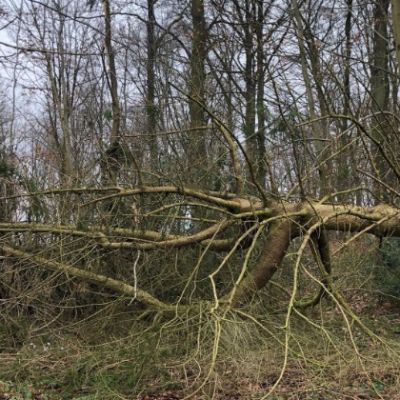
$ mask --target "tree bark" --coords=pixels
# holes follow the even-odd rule
[[[251,272],[241,283],[233,295],[232,306],[238,306],[243,303],[247,303],[252,296],[259,290],[265,287],[281,264],[290,244],[293,235],[296,230],[295,226],[291,220],[284,220],[280,222],[270,225],[268,234],[264,244],[262,252],[257,263]]]
[[[265,128],[266,112],[264,100],[265,86],[265,65],[264,45],[263,47],[264,39],[263,29],[264,23],[264,2],[261,0],[257,0],[257,17],[256,28],[257,46],[256,50],[257,68],[256,76],[257,78],[257,96],[256,105],[258,126],[257,127],[257,147],[256,170],[256,177],[261,186],[265,189],[266,183],[266,173],[267,175],[266,162],[267,158],[265,140]]]
[[[190,122],[190,126],[188,150],[189,155],[188,159],[189,165],[189,170],[194,177],[194,181],[198,181],[202,172],[200,167],[207,164],[206,142],[203,129],[205,122],[205,116],[203,106],[205,103],[205,84],[206,76],[205,69],[207,32],[206,27],[204,0],[191,0],[191,13],[193,29],[192,40],[192,46],[190,60],[190,72],[189,89],[191,99],[189,103]]]
[[[148,8],[148,15],[146,24],[147,30],[147,60],[146,64],[147,76],[146,104],[147,124],[147,134],[149,137],[150,163],[153,172],[157,171],[158,161],[158,145],[156,132],[157,128],[157,108],[155,102],[155,66],[157,47],[156,49],[155,25],[156,19],[155,21],[154,6],[157,0],[148,0],[147,4]]]
[[[390,131],[390,125],[388,117],[385,113],[389,107],[389,89],[388,66],[389,43],[388,30],[388,22],[389,0],[378,0],[375,5],[373,18],[374,27],[372,60],[371,73],[371,106],[374,116],[372,129],[371,133],[375,141],[381,145],[380,150],[376,144],[372,144],[372,150],[375,164],[374,168],[379,180],[387,180],[388,167],[380,152],[385,150],[386,144],[391,140],[387,137]],[[386,192],[379,183],[375,183],[375,195],[377,199],[377,204],[381,201],[388,201],[388,197]]]
[[[105,35],[104,42],[108,63],[109,70],[108,72],[109,86],[112,104],[112,127],[110,137],[110,144],[118,143],[119,139],[121,118],[121,114],[118,91],[118,85],[115,61],[115,55],[112,43],[111,13],[109,0],[102,0],[102,4],[103,8],[105,25]]]
[[[308,110],[311,121],[314,121],[311,126],[314,139],[314,146],[316,151],[317,161],[317,166],[319,177],[319,187],[315,189],[320,191],[317,196],[322,196],[331,191],[332,187],[331,179],[332,175],[332,166],[329,157],[329,147],[326,142],[327,136],[327,129],[326,120],[318,119],[317,104],[314,97],[313,88],[308,69],[308,60],[310,60],[311,70],[312,75],[316,88],[319,107],[321,116],[325,116],[329,113],[322,85],[322,73],[319,60],[319,56],[315,41],[310,32],[310,27],[306,26],[304,28],[302,17],[297,0],[291,0],[291,6],[300,55],[300,61],[307,99]],[[309,51],[307,54],[306,45],[308,45]]]
[[[400,2],[397,0],[391,0],[392,10],[392,24],[393,28],[395,45],[396,53],[397,63],[400,64]]]

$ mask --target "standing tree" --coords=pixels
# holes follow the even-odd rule
[[[189,135],[188,154],[189,170],[191,175],[197,174],[200,180],[204,172],[203,166],[207,164],[206,137],[204,133],[205,119],[204,107],[206,106],[206,99],[205,95],[206,85],[206,75],[205,66],[207,55],[207,30],[205,16],[204,0],[191,0],[192,39],[191,46],[190,61],[189,92],[190,96],[189,107],[190,128]]]

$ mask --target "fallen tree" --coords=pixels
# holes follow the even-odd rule
[[[119,188],[57,190],[33,194],[44,196],[57,194],[95,193],[97,197],[79,204],[80,209],[92,207],[99,202],[127,198],[132,204],[137,201],[137,196],[142,196],[145,202],[146,195],[157,194],[174,195],[172,202],[165,201],[160,208],[148,211],[141,216],[142,226],[138,225],[133,228],[123,228],[98,225],[82,226],[75,224],[45,224],[22,222],[0,223],[0,231],[4,235],[0,247],[4,256],[28,261],[40,267],[61,272],[97,284],[134,299],[158,311],[175,312],[175,305],[165,303],[157,299],[157,294],[151,294],[142,289],[130,285],[120,280],[75,267],[64,261],[54,261],[35,253],[19,248],[15,239],[6,233],[50,234],[84,238],[98,248],[148,252],[159,249],[175,249],[200,245],[207,251],[226,252],[224,259],[209,276],[212,282],[213,277],[236,251],[245,251],[244,262],[230,291],[223,293],[214,292],[216,302],[237,306],[247,302],[255,292],[265,287],[281,264],[293,239],[303,238],[296,257],[300,260],[307,245],[311,245],[319,261],[330,271],[330,254],[325,232],[330,230],[354,233],[351,240],[365,233],[380,236],[400,236],[400,209],[387,204],[375,206],[358,206],[350,204],[337,204],[313,200],[294,201],[270,199],[266,202],[254,196],[239,196],[234,193],[222,193],[202,191],[183,187],[155,187]],[[161,215],[164,210],[189,205],[212,211],[214,217],[213,221],[202,221],[206,228],[193,232],[192,228],[187,228],[187,234],[177,234],[145,229],[145,215]],[[249,261],[254,249],[261,242],[262,249],[257,261],[252,266]],[[213,299],[203,299],[211,304]]]

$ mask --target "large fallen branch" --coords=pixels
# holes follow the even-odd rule
[[[214,248],[219,249],[230,244],[233,240],[215,240],[209,239],[224,231],[235,223],[235,219],[230,221],[225,220],[203,230],[191,235],[166,235],[150,230],[109,229],[93,226],[89,227],[85,230],[77,228],[73,226],[26,223],[0,223],[0,232],[16,232],[49,233],[59,235],[67,235],[86,238],[93,240],[101,247],[115,249],[125,249],[148,250],[167,248],[179,248],[188,246],[197,243]],[[119,237],[125,240],[115,240]]]
[[[74,226],[16,223],[0,223],[0,232],[47,232],[53,234],[64,234],[89,238],[102,247],[116,249],[133,249],[146,251],[157,249],[176,248],[198,244],[214,250],[229,251],[239,248],[235,244],[243,231],[243,227],[265,225],[268,230],[261,254],[254,266],[250,266],[242,281],[236,283],[234,296],[230,297],[234,304],[242,304],[256,291],[264,288],[279,267],[288,249],[292,239],[304,233],[315,233],[322,229],[348,232],[369,233],[381,236],[400,236],[400,209],[386,204],[370,207],[363,207],[350,204],[328,204],[316,201],[293,202],[285,201],[269,202],[268,207],[264,206],[261,200],[251,196],[239,197],[232,193],[205,192],[194,189],[170,186],[142,187],[126,189],[118,188],[109,188],[102,192],[107,194],[88,201],[82,205],[86,207],[112,198],[142,196],[158,193],[186,198],[191,197],[204,204],[206,208],[211,206],[216,215],[220,214],[219,221],[204,229],[194,233],[174,235],[143,229],[104,228],[93,226],[81,230]],[[22,258],[28,258],[33,262],[46,268],[61,271],[86,280],[99,283],[117,292],[131,296],[135,295],[133,287],[122,282],[67,265],[29,254],[10,246],[3,245],[2,250],[8,254]],[[172,305],[166,305],[143,291],[139,291],[135,294],[140,301],[156,308],[171,309]],[[329,262],[328,246],[325,242],[323,246],[319,245],[319,260],[326,266]],[[238,232],[230,238],[218,237],[222,232],[238,226]],[[76,189],[71,189],[70,193],[98,193],[102,190],[84,189],[80,192]],[[68,193],[67,189],[55,193]],[[246,247],[242,242],[240,248]]]
[[[145,291],[118,280],[102,275],[98,274],[75,267],[68,264],[49,260],[43,257],[32,254],[6,245],[0,246],[0,250],[4,255],[18,258],[19,259],[30,262],[40,267],[63,273],[70,276],[80,278],[86,281],[102,285],[102,287],[110,289],[117,293],[127,296],[140,302],[157,311],[166,312],[176,312],[176,307],[175,306],[162,302]]]

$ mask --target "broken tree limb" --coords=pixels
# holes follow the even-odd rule
[[[280,265],[289,247],[293,234],[296,230],[296,227],[290,219],[276,222],[269,227],[269,231],[262,251],[259,259],[253,270],[250,274],[245,277],[238,287],[232,298],[232,305],[237,306],[246,301],[254,294],[254,292],[264,287],[274,274]]]
[[[176,312],[176,306],[162,302],[154,297],[146,291],[136,288],[124,282],[102,275],[75,267],[68,264],[49,260],[43,257],[32,254],[12,247],[7,245],[0,246],[0,251],[6,255],[27,261],[29,261],[38,266],[50,270],[63,273],[75,277],[80,278],[86,281],[101,285],[102,287],[110,289],[117,293],[133,298],[158,312]]]
[[[69,190],[42,192],[42,195],[70,193],[79,194],[86,193],[80,207],[119,197],[140,196],[145,197],[154,193],[169,194],[181,199],[196,198],[200,206],[208,207],[213,214],[212,220],[197,220],[193,219],[192,223],[215,221],[210,226],[193,233],[193,229],[182,229],[175,234],[167,229],[160,231],[147,230],[145,224],[139,224],[132,229],[94,225],[82,228],[78,225],[38,224],[15,222],[1,222],[0,232],[24,232],[74,236],[91,239],[95,245],[106,248],[140,250],[147,251],[198,245],[217,251],[238,251],[248,246],[253,241],[251,236],[239,246],[235,245],[243,228],[265,226],[268,231],[266,239],[261,235],[256,239],[264,241],[261,255],[254,265],[247,268],[243,278],[235,287],[233,304],[243,304],[258,290],[262,289],[270,280],[281,263],[293,238],[317,225],[318,229],[348,232],[355,232],[355,236],[367,233],[383,236],[400,236],[400,209],[387,204],[381,204],[374,207],[327,203],[311,199],[301,202],[278,200],[270,202],[266,208],[262,200],[252,196],[242,196],[232,193],[208,192],[185,187],[169,186],[142,186],[127,188],[111,187],[104,190],[74,188]],[[126,289],[131,294],[129,286],[121,286],[115,282],[110,287],[110,278],[87,275],[85,271],[77,269],[76,276],[90,281],[105,282],[104,286],[120,292]],[[329,263],[326,245],[318,243],[319,258],[328,271]],[[71,265],[55,263],[44,259],[36,259],[44,265],[60,270]],[[161,208],[157,208],[146,212],[154,214]],[[19,251],[14,247],[14,254]],[[149,299],[144,293],[144,300]],[[27,258],[37,257],[33,254]],[[143,213],[141,220],[146,219]],[[91,193],[91,198],[86,198]]]

